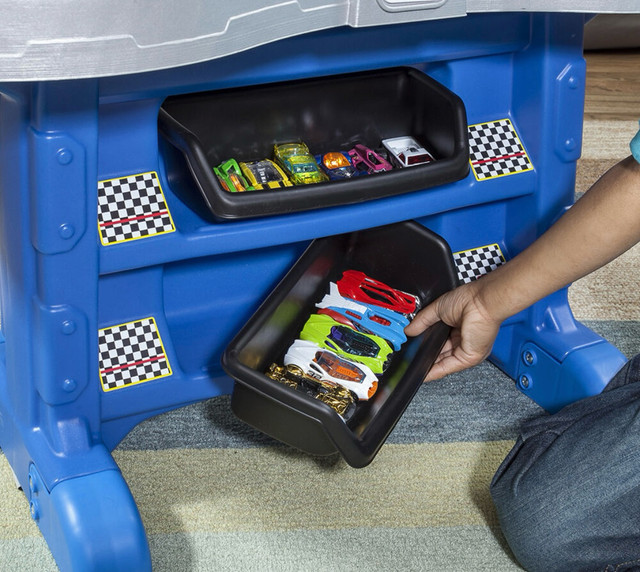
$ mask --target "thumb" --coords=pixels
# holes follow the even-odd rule
[[[423,332],[430,327],[441,320],[437,308],[437,300],[428,305],[417,314],[409,325],[405,327],[405,333],[409,336],[416,336]]]

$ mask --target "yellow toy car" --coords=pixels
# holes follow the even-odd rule
[[[257,161],[239,163],[242,172],[251,186],[257,190],[274,189],[294,186],[288,177],[277,164],[268,159]]]
[[[275,160],[288,174],[294,184],[306,184],[327,182],[329,180],[326,174],[321,171],[316,161],[305,144],[301,142],[295,143],[274,144],[274,156]]]

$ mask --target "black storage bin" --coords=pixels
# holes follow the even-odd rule
[[[461,99],[431,78],[414,68],[405,67],[170,97],[163,103],[159,116],[159,131],[183,156],[208,210],[216,220],[236,219],[301,211],[316,208],[355,203],[413,191],[461,179],[468,173],[469,159],[466,113]],[[437,158],[433,163],[340,181],[279,189],[233,193],[223,190],[212,169],[231,157],[240,162],[272,158],[274,142],[304,141],[313,154],[350,150],[357,142],[373,149],[381,148],[381,139],[412,135]],[[166,162],[170,170],[185,169],[183,160],[172,158]]]
[[[449,248],[444,240],[417,223],[411,221],[315,240],[229,345],[223,356],[223,367],[236,381],[232,395],[232,409],[239,418],[263,432],[285,443],[314,455],[327,455],[339,452],[352,467],[362,467],[371,462],[420,386],[449,334],[449,327],[440,322],[420,336],[408,339],[394,356],[390,366],[380,381],[378,391],[371,400],[359,403],[355,414],[347,422],[327,405],[301,392],[269,379],[264,373],[272,362],[282,363],[284,354],[329,288],[329,282],[339,280],[344,270],[357,269],[392,286],[418,295],[424,305],[457,285],[457,275]]]

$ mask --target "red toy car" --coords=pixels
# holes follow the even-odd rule
[[[341,295],[364,303],[371,304],[387,308],[408,316],[413,316],[420,308],[420,302],[417,296],[391,287],[384,283],[367,276],[364,272],[353,270],[348,270],[343,273],[342,279],[337,282],[338,289]]]

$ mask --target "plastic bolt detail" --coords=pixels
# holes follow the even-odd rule
[[[584,85],[586,74],[586,66],[583,59],[577,59],[566,65],[556,79],[554,97],[553,127],[555,143],[555,150],[562,162],[573,162],[579,158],[581,146],[580,127],[583,119],[582,115],[584,96]],[[574,133],[574,136],[567,136],[568,133]]]
[[[30,147],[33,158],[33,168],[34,178],[32,191],[33,208],[31,212],[33,231],[32,241],[35,248],[42,254],[56,254],[70,251],[83,235],[87,227],[86,208],[88,199],[86,193],[86,151],[83,145],[70,136],[63,133],[55,134],[34,130],[30,135]]]
[[[35,387],[42,398],[48,405],[56,405],[73,401],[77,392],[82,390],[88,382],[89,360],[90,351],[87,347],[88,330],[87,326],[88,320],[86,315],[76,307],[63,304],[53,306],[37,304],[37,327],[38,337],[41,341],[41,353],[39,359],[35,360]],[[45,359],[46,356],[55,356],[55,360]],[[68,380],[73,380],[71,386]]]
[[[30,473],[28,477],[29,491],[32,496],[38,492],[38,484],[36,479],[33,474]]]
[[[34,499],[30,501],[30,514],[33,520],[37,522],[40,518],[40,509],[38,501]]]
[[[74,333],[76,330],[76,323],[72,320],[65,320],[62,324],[62,333],[66,335],[70,335]]]
[[[29,508],[32,519],[37,522],[41,516],[41,512],[40,505],[37,498],[40,491],[40,482],[39,475],[34,465],[32,463],[29,468],[28,478],[29,498]]]
[[[62,387],[65,392],[70,393],[74,391],[77,387],[77,383],[74,379],[68,378],[63,381]]]
[[[530,388],[532,384],[531,378],[527,375],[523,375],[519,377],[518,383],[521,388],[521,389],[526,390]]]
[[[536,356],[531,350],[527,350],[523,352],[522,358],[525,365],[531,366],[535,365],[536,361],[537,361]]]
[[[34,466],[31,465],[29,470],[28,477],[28,481],[29,491],[31,496],[35,495],[40,491],[39,485],[39,481],[38,474]]]
[[[66,240],[72,238],[75,234],[75,229],[72,224],[64,223],[60,225],[59,229],[59,233],[60,237]]]
[[[62,148],[57,151],[56,157],[60,165],[66,165],[70,164],[73,160],[73,154],[70,150],[65,148]]]

